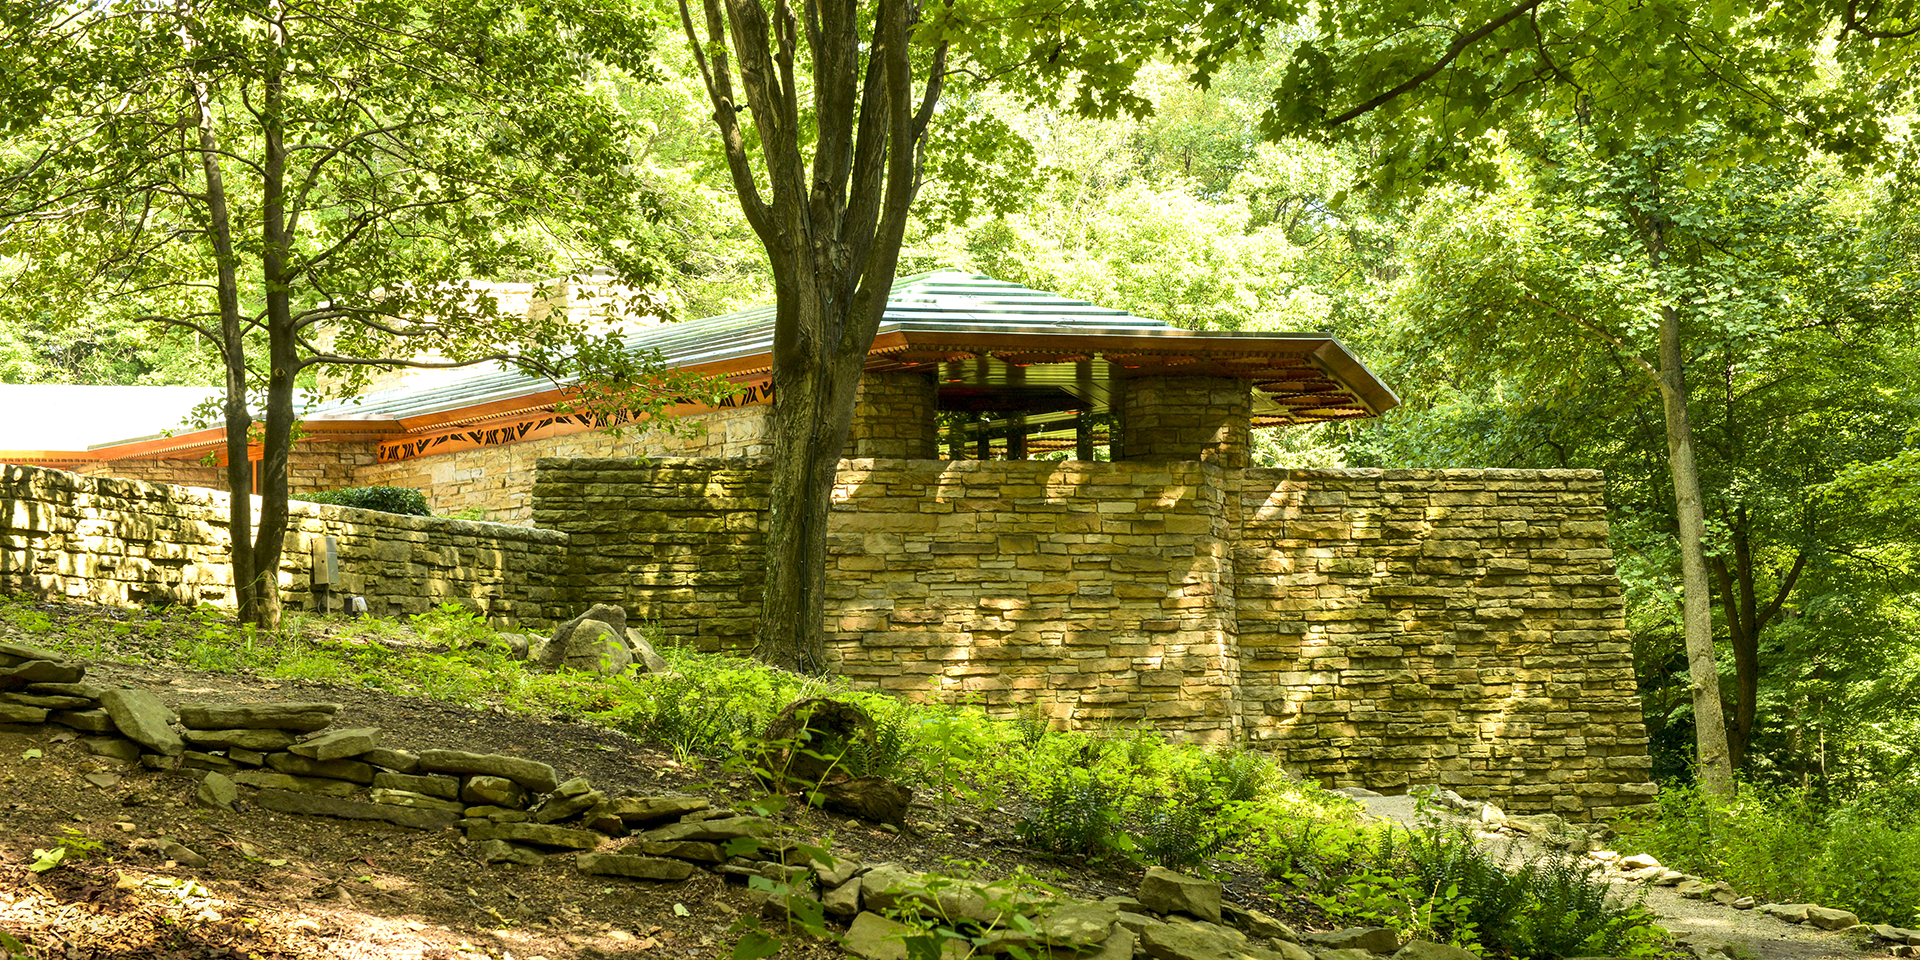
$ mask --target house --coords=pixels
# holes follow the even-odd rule
[[[847,451],[849,458],[985,460],[1067,454],[1079,460],[1200,461],[1246,467],[1251,430],[1377,416],[1399,401],[1339,340],[1325,334],[1194,331],[974,274],[941,270],[898,280],[867,362]],[[657,350],[675,366],[726,379],[738,392],[715,406],[684,404],[670,410],[686,430],[650,429],[625,417],[563,412],[567,390],[547,381],[496,367],[395,372],[355,398],[317,402],[305,408],[288,475],[294,495],[349,486],[390,485],[421,489],[437,513],[527,523],[535,462],[542,457],[750,456],[767,452],[773,308],[762,307],[695,320],[641,327],[626,337],[631,350]],[[107,419],[130,429],[98,441],[99,423],[64,444],[43,436],[30,445],[0,433],[0,461],[223,489],[224,428],[158,430],[152,421]],[[544,285],[494,284],[504,310],[591,304],[605,289],[592,277]],[[166,389],[65,387],[65,391]],[[123,394],[118,407],[148,406]]]

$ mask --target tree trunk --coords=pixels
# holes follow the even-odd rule
[[[756,656],[766,662],[804,673],[821,673],[828,667],[824,637],[825,563],[832,491],[837,479],[837,467],[850,430],[854,397],[864,364],[864,349],[851,358],[813,353],[814,362],[805,362],[808,354],[777,356],[774,373],[773,428],[774,463],[769,502],[766,584],[756,638]],[[833,301],[816,290],[802,291],[793,307],[802,342],[820,343],[834,329],[848,325],[850,304],[841,300],[837,317]]]
[[[248,376],[243,319],[240,314],[237,267],[232,228],[207,81],[195,73],[187,91],[194,104],[208,215],[208,238],[216,254],[216,294],[221,320],[220,347],[225,367],[225,395],[223,409],[230,504],[229,513],[230,553],[236,604],[242,619],[251,619],[258,605],[258,580],[252,540],[252,477],[248,443],[253,421],[248,405]],[[190,50],[195,46],[184,24],[181,30],[183,45]]]
[[[269,362],[261,469],[261,509],[252,561],[260,573],[257,603],[249,620],[264,631],[279,627],[281,615],[278,575],[288,518],[288,463],[294,418],[293,403],[294,376],[298,366],[296,331],[291,312],[289,266],[292,242],[287,232],[285,174],[287,152],[284,140],[284,12],[278,3],[269,5],[270,23],[260,119],[263,134],[264,162],[262,170],[262,257],[266,325],[269,341]]]
[[[1723,713],[1710,606],[1710,590],[1704,546],[1704,517],[1690,421],[1678,308],[1669,303],[1662,308],[1660,322],[1661,391],[1665,412],[1670,471],[1676,500],[1677,530],[1681,556],[1683,597],[1683,625],[1694,709],[1698,781],[1703,790],[1714,796],[1731,796],[1735,787]]]

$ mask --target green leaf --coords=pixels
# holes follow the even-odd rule
[[[39,759],[43,757],[43,751],[37,748],[33,748],[23,752],[21,759],[28,760]]]
[[[44,873],[56,867],[62,863],[67,852],[64,847],[57,847],[51,850],[34,849],[34,862],[29,866],[29,870],[36,873]]]
[[[764,930],[751,930],[744,934],[735,945],[732,955],[733,960],[761,960],[779,953],[783,945],[781,940]]]

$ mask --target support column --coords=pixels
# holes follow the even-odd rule
[[[1251,406],[1251,385],[1238,378],[1148,376],[1125,380],[1123,389],[1124,459],[1132,461],[1173,461],[1196,460],[1232,469],[1248,467]]]
[[[937,458],[936,386],[932,374],[913,372],[869,372],[863,375],[856,402],[856,407],[844,457],[860,458],[931,460]]]

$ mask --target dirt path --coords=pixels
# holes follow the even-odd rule
[[[1646,903],[1660,924],[1677,936],[1703,943],[1724,940],[1744,947],[1760,960],[1824,960],[1828,958],[1859,958],[1863,955],[1847,936],[1803,925],[1788,924],[1756,911],[1737,910],[1707,901],[1687,900],[1670,887],[1649,887]],[[1466,823],[1463,818],[1433,809],[1416,810],[1416,798],[1409,796],[1359,798],[1370,816],[1413,826],[1423,825],[1438,815],[1444,822]],[[1521,857],[1539,853],[1538,848],[1515,838]],[[1626,882],[1616,880],[1616,887],[1626,888]]]

